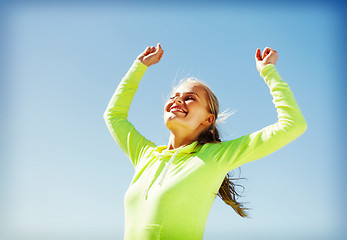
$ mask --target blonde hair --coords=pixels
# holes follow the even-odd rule
[[[201,133],[197,140],[199,145],[202,145],[206,143],[214,143],[221,142],[220,135],[216,125],[218,123],[225,121],[234,112],[225,111],[219,115],[219,102],[217,98],[210,88],[203,82],[193,77],[183,78],[175,89],[179,86],[183,84],[188,83],[199,86],[202,86],[205,90],[207,94],[208,110],[210,113],[214,114],[216,120],[214,121],[206,131]],[[245,208],[242,203],[237,202],[237,198],[242,197],[236,190],[237,186],[242,188],[244,187],[233,182],[234,180],[238,180],[241,178],[232,178],[228,173],[224,179],[217,195],[228,205],[232,207],[235,212],[242,217],[247,217],[246,211],[249,208]]]

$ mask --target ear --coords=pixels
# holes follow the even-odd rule
[[[211,113],[212,114],[207,115],[209,116],[204,120],[203,125],[207,126],[212,124],[215,120],[215,115]]]

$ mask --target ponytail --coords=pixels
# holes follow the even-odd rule
[[[241,187],[243,190],[244,188],[242,185],[236,184],[232,181],[236,181],[240,179],[241,178],[231,178],[230,174],[228,173],[225,177],[222,183],[218,193],[217,195],[228,205],[232,207],[235,212],[242,217],[246,217],[248,216],[246,212],[246,211],[250,209],[244,207],[243,203],[238,202],[237,199],[242,196],[236,191],[236,187]],[[214,123],[213,123],[208,130],[208,131],[202,133],[198,138],[198,145],[202,145],[206,143],[221,142],[219,135],[219,133]]]

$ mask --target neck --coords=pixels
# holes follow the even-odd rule
[[[173,133],[174,132],[171,132],[170,137],[168,144],[168,148],[169,150],[174,149],[188,145],[192,143],[197,140],[198,136],[199,135],[195,136],[195,134],[185,135],[181,136]]]

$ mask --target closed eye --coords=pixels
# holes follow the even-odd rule
[[[195,98],[191,96],[188,96],[184,99],[187,100],[197,100]]]
[[[185,96],[184,100],[186,101],[187,100],[195,100],[199,99],[199,95],[197,93],[193,92],[187,92],[184,94]],[[170,97],[169,100],[174,100],[176,97],[177,95],[178,97],[179,93],[176,93],[176,94]]]

